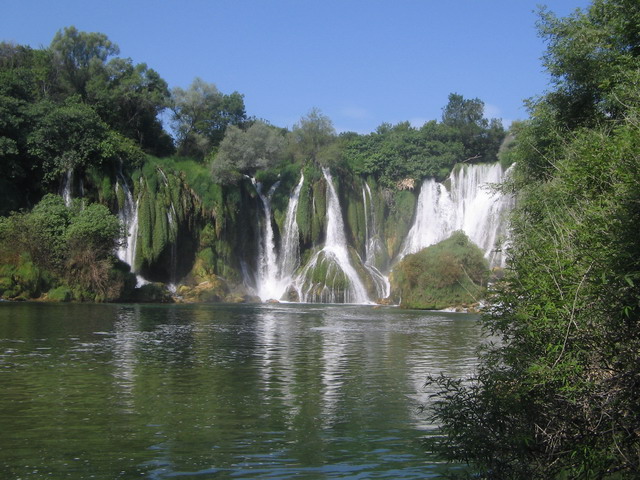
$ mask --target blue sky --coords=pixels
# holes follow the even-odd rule
[[[48,45],[57,31],[71,24],[82,31],[103,32],[121,48],[120,56],[143,62],[160,73],[170,86],[187,87],[196,76],[214,84],[224,93],[239,92],[244,94],[247,113],[283,127],[291,127],[314,106],[331,118],[337,130],[368,133],[384,122],[411,121],[415,126],[440,117],[450,92],[485,101],[485,116],[502,118],[505,123],[528,117],[522,100],[542,93],[549,83],[540,61],[545,48],[535,29],[537,1],[521,0],[109,0],[97,1],[87,0],[1,0],[0,39],[38,48]],[[589,4],[588,0],[549,0],[544,4],[561,17]]]

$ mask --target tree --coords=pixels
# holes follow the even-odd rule
[[[133,64],[130,59],[115,58],[108,62],[102,69],[91,76],[86,85],[88,103],[92,105],[100,116],[112,129],[133,140],[143,149],[157,155],[165,155],[173,152],[172,140],[163,129],[159,116],[168,105],[170,96],[167,84],[154,70],[148,68],[146,64]]]
[[[121,162],[126,164],[138,162],[141,158],[141,151],[127,139],[110,130],[91,107],[80,101],[78,97],[70,97],[60,106],[47,102],[41,102],[33,106],[35,110],[34,116],[39,117],[38,122],[28,136],[27,141],[28,154],[41,165],[43,181],[50,183],[56,181],[67,171],[77,169],[84,169],[89,166],[99,167],[106,163],[117,164]]]
[[[101,33],[91,33],[78,31],[75,27],[71,26],[57,32],[52,41],[50,47],[59,70],[62,84],[68,94],[78,93],[84,98],[86,94],[86,84],[90,77],[92,69],[102,67],[108,58],[119,53],[119,47],[110,41],[106,35]]]
[[[637,99],[637,88],[632,87],[638,80],[639,75],[634,66],[640,53],[640,5],[632,0],[595,0],[589,9],[564,18],[558,18],[546,9],[541,11],[538,27],[548,46],[543,62],[549,72],[555,88],[543,98],[543,102],[552,106],[559,120],[569,128],[588,126],[613,118],[619,118],[625,114],[626,108],[623,99],[628,97],[632,89],[636,92],[633,96]]]
[[[74,215],[65,233],[65,237],[68,253],[65,265],[65,279],[68,284],[93,294],[96,300],[113,300],[119,298],[124,287],[124,278],[113,270],[114,262],[114,252],[122,237],[122,226],[116,216],[111,214],[104,205],[94,203],[87,206]]]
[[[268,168],[274,166],[276,162],[280,160],[285,146],[285,138],[279,130],[260,121],[256,121],[245,131],[235,126],[230,126],[227,130],[224,138],[212,163],[212,172],[214,181],[221,183],[233,183],[243,174],[253,175],[256,170]]]
[[[443,108],[442,123],[461,129],[466,127],[473,126],[477,127],[481,129],[488,127],[488,122],[484,117],[484,102],[478,99],[466,99],[461,95],[455,93],[451,93],[448,98],[448,104]]]
[[[240,126],[247,120],[244,105],[243,96],[235,91],[229,95],[222,94],[214,84],[207,83],[197,77],[186,91],[178,86],[172,90],[171,108],[173,112],[172,123],[177,142],[178,154],[192,156],[202,160],[215,147],[222,141],[226,128],[231,125]]]
[[[466,99],[461,95],[452,92],[448,98],[448,104],[443,108],[442,123],[454,129],[460,142],[464,145],[466,160],[495,161],[498,148],[505,135],[500,119],[487,120],[484,116],[484,102],[478,99]]]
[[[328,116],[323,115],[319,109],[314,108],[295,125],[291,133],[294,154],[304,162],[311,161],[315,163],[319,162],[324,151],[335,141],[336,133],[332,123]]]
[[[0,42],[0,159],[0,215],[36,202],[41,195],[40,186],[40,170],[37,162],[27,153],[27,137],[39,119],[36,106],[48,92],[54,88],[50,54],[47,52]]]
[[[122,228],[118,218],[102,204],[83,204],[78,200],[68,208],[60,196],[47,193],[31,212],[14,213],[0,221],[0,258],[3,264],[0,274],[0,288],[11,296],[21,295],[25,298],[32,298],[46,292],[49,286],[67,286],[76,291],[76,299],[115,300],[123,294],[127,281],[125,272],[116,269],[117,262],[114,252],[122,236]]]

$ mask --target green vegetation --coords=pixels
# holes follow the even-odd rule
[[[173,89],[170,104],[173,112],[172,121],[176,136],[178,153],[184,156],[190,156],[201,159],[208,155],[223,140],[227,126],[240,126],[247,120],[245,110],[243,96],[237,92],[227,95],[222,94],[213,84],[208,83],[197,77],[187,90],[177,87]]]
[[[212,163],[212,172],[214,181],[224,184],[236,183],[245,175],[254,176],[256,171],[273,167],[281,157],[285,144],[284,135],[278,129],[269,126],[263,122],[255,121],[246,131],[234,126],[229,127],[216,155]]]
[[[109,300],[127,297],[132,281],[127,269],[112,256],[123,231],[114,232],[113,214],[137,212],[137,233],[127,241],[135,245],[134,271],[149,280],[164,283],[197,279],[229,288],[229,294],[246,295],[233,289],[243,281],[243,270],[256,271],[261,202],[246,175],[262,183],[265,192],[278,181],[271,203],[276,243],[280,241],[290,195],[304,172],[305,178],[297,211],[301,257],[307,261],[316,247],[324,241],[326,213],[326,185],[320,168],[329,167],[335,175],[345,219],[346,237],[361,257],[365,251],[366,220],[362,190],[364,178],[373,189],[370,211],[375,210],[378,236],[389,251],[377,253],[376,265],[386,269],[410,226],[416,198],[413,186],[426,176],[445,177],[458,160],[494,161],[505,133],[497,120],[485,120],[482,101],[451,94],[440,123],[434,120],[417,129],[405,122],[394,126],[384,124],[372,135],[337,134],[330,119],[314,108],[289,131],[247,116],[241,93],[221,93],[215,85],[196,77],[188,88],[171,88],[152,68],[118,56],[121,51],[104,33],[89,33],[69,27],[59,30],[48,47],[40,49],[0,42],[0,214],[3,224],[2,293],[3,298],[48,298],[52,300]],[[139,299],[165,298],[160,286],[138,291]],[[67,201],[82,198],[69,208],[51,195],[65,191]],[[170,115],[171,135],[163,130],[161,115]],[[30,236],[20,234],[22,221]]]
[[[478,302],[483,296],[489,276],[488,264],[480,248],[473,244],[462,231],[457,231],[449,238],[435,245],[428,247],[417,253],[407,256],[394,268],[392,278],[392,296],[402,308],[421,309],[443,309],[453,307],[467,307]]]
[[[640,67],[640,3],[626,0],[595,0],[590,8],[560,20],[545,10],[541,11],[540,31],[549,44],[545,60],[554,88],[530,104],[532,119],[519,127],[512,155],[517,164],[513,183],[504,187],[516,190],[519,204],[514,216],[510,268],[504,280],[495,286],[492,306],[484,318],[490,331],[501,340],[483,353],[477,377],[466,381],[440,377],[430,379],[440,391],[433,407],[434,419],[442,424],[442,434],[432,446],[451,460],[469,463],[477,478],[514,479],[631,479],[640,476],[640,364],[637,357],[640,350],[640,253],[637,230],[640,219],[640,97],[638,87]]]
[[[365,180],[373,191],[368,213],[375,212],[377,233],[386,247],[375,263],[384,267],[395,256],[412,222],[419,182],[428,176],[443,180],[459,162],[516,162],[513,179],[502,187],[518,196],[513,219],[509,269],[492,290],[493,298],[483,320],[499,341],[483,353],[477,377],[466,381],[436,376],[430,381],[440,389],[432,405],[434,418],[443,428],[431,447],[450,460],[469,463],[480,479],[636,478],[640,473],[640,329],[640,251],[636,233],[640,220],[640,6],[636,0],[595,0],[589,8],[562,20],[541,9],[539,30],[549,46],[544,61],[553,81],[547,94],[528,102],[532,119],[514,124],[507,135],[499,120],[484,118],[484,103],[452,92],[440,118],[417,128],[406,122],[382,125],[372,134],[336,133],[331,121],[315,108],[289,131],[247,116],[241,93],[222,94],[214,85],[196,78],[188,89],[172,88],[151,68],[117,57],[120,49],[103,34],[81,32],[70,26],[58,32],[48,48],[37,49],[0,42],[0,297],[10,299],[45,298],[54,301],[170,301],[165,283],[184,279],[184,297],[194,301],[242,300],[250,297],[240,287],[244,270],[256,271],[261,203],[247,175],[269,187],[280,181],[272,199],[275,239],[278,243],[289,197],[304,171],[297,214],[302,262],[308,261],[325,237],[326,189],[322,166],[334,171],[352,258],[364,254],[367,227],[362,189]],[[394,276],[394,295],[408,308],[441,308],[473,303],[484,293],[488,274],[481,252],[460,232],[443,242],[402,260]],[[126,185],[138,209],[135,271],[156,282],[135,290],[135,275],[113,255],[124,233],[117,215],[128,201]],[[344,295],[347,277],[330,259],[322,258],[306,272],[316,295]],[[159,116],[170,108],[173,137],[164,131]],[[58,194],[65,184],[74,199],[69,206]]]
[[[484,103],[478,99],[468,100],[457,94],[450,94],[448,105],[444,108],[442,122],[432,121],[427,122],[419,129],[413,128],[407,121],[394,126],[387,124],[380,125],[376,132],[369,135],[362,136],[348,135],[343,154],[346,162],[356,173],[374,176],[383,187],[392,188],[397,187],[405,179],[417,180],[428,177],[444,179],[456,163],[462,161],[472,161],[493,162],[497,160],[497,153],[505,134],[500,121],[496,119],[488,120],[483,117]]]
[[[71,299],[101,301],[122,299],[128,296],[135,285],[135,278],[128,273],[128,268],[115,259],[113,252],[121,237],[121,226],[118,220],[105,206],[98,204],[88,204],[83,207],[78,200],[70,207],[66,207],[62,198],[56,195],[46,195],[30,213],[16,213],[1,219],[0,224],[0,294],[5,298],[25,300],[38,297],[50,291],[49,296],[52,300],[67,301]]]

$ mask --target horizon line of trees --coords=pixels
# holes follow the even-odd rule
[[[405,122],[396,125],[384,124],[368,136],[348,132],[337,135],[329,118],[313,108],[291,131],[247,115],[242,93],[224,94],[213,84],[196,77],[187,88],[170,88],[157,72],[143,63],[134,64],[131,59],[119,57],[119,47],[104,34],[78,31],[75,27],[67,27],[56,33],[49,47],[38,49],[4,42],[0,43],[0,188],[0,215],[34,205],[46,193],[55,191],[67,171],[83,172],[92,169],[113,175],[122,170],[130,172],[143,164],[147,156],[191,158],[211,166],[212,181],[223,184],[232,183],[244,174],[271,167],[283,161],[313,162],[352,169],[360,174],[376,176],[389,186],[406,176],[441,176],[459,160],[490,161],[495,159],[505,132],[499,119],[484,119],[484,102],[451,93],[440,122],[434,120],[417,129]],[[165,131],[161,118],[168,113],[171,132]]]

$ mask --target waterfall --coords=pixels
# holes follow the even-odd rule
[[[124,262],[130,265],[132,273],[134,272],[135,256],[138,228],[138,206],[139,200],[134,201],[132,192],[122,176],[121,181],[116,182],[116,190],[121,188],[124,195],[123,205],[118,212],[118,217],[125,228],[127,233],[126,241],[118,248],[117,257]]]
[[[463,230],[474,243],[482,249],[491,266],[505,266],[505,254],[496,250],[496,242],[500,236],[506,234],[506,213],[511,207],[512,199],[493,190],[492,185],[503,181],[506,174],[499,163],[489,164],[463,165],[450,175],[450,189],[432,179],[428,179],[423,182],[418,200],[414,222],[401,248],[397,261],[403,257],[446,239],[456,230]]]
[[[262,184],[250,178],[263,205],[264,223],[262,229],[260,229],[261,235],[259,242],[257,281],[257,294],[262,300],[279,299],[278,292],[278,281],[280,277],[275,244],[273,228],[271,220],[271,208],[270,201],[273,194],[281,182],[279,181],[273,184],[265,196],[262,192]]]
[[[292,277],[300,262],[299,229],[296,219],[299,199],[304,180],[304,174],[301,174],[300,180],[289,200],[284,226],[279,264],[281,284],[284,282],[288,285],[291,281]]]
[[[376,258],[384,249],[384,245],[379,235],[377,221],[373,206],[371,190],[366,180],[362,189],[365,221],[365,254],[364,265],[375,284],[377,297],[382,298],[388,297],[390,293],[390,283],[387,276],[383,275],[376,266]]]
[[[171,243],[170,249],[169,282],[168,288],[173,294],[177,289],[176,285],[177,269],[177,232],[178,228],[177,221],[177,216],[173,202],[172,201],[170,208],[167,212],[167,218],[170,234],[173,239]]]
[[[65,173],[62,182],[60,193],[64,200],[65,205],[70,208],[72,201],[72,197],[73,175],[73,169],[68,169]]]
[[[138,223],[139,197],[134,201],[132,192],[123,176],[120,172],[120,180],[116,184],[116,190],[121,188],[124,195],[124,199],[122,207],[118,210],[118,217],[125,228],[126,232],[126,241],[117,249],[117,257],[122,261],[129,264],[132,273],[136,273],[135,268],[136,247],[138,238]],[[137,282],[137,288],[149,282],[139,274],[136,274]]]
[[[325,246],[312,257],[295,281],[301,302],[352,303],[370,303],[365,287],[351,261],[345,234],[343,220],[338,197],[332,182],[332,178],[327,168],[323,168],[323,174],[327,184],[327,220]],[[323,279],[316,279],[320,273]]]
[[[169,249],[169,282],[167,287],[173,294],[177,289],[177,267],[178,261],[177,257],[179,228],[179,218],[177,214],[171,189],[171,185],[167,176],[163,169],[157,166],[157,171],[161,174],[169,200],[169,207],[166,212],[166,216],[168,229],[168,237],[167,239],[170,244]]]
[[[262,184],[251,179],[262,202],[264,218],[264,223],[260,231],[261,237],[259,241],[258,264],[256,279],[256,288],[258,296],[264,301],[272,299],[279,300],[285,295],[287,288],[291,285],[294,272],[298,268],[300,260],[299,231],[296,219],[298,203],[302,186],[304,181],[304,175],[302,173],[301,178],[289,200],[288,206],[283,228],[280,254],[277,254],[271,218],[271,197],[279,185],[279,181],[274,184],[265,196],[262,192]],[[245,281],[249,277],[245,276]]]

